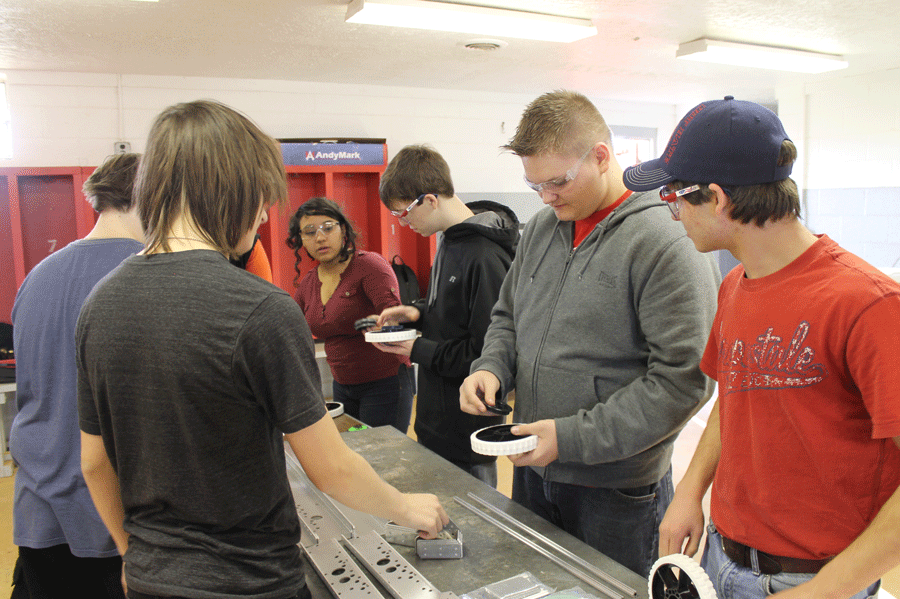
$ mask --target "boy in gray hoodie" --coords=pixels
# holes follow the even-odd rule
[[[515,466],[512,498],[640,575],[647,576],[657,554],[659,523],[672,496],[671,455],[676,434],[710,397],[713,386],[697,367],[715,311],[719,271],[710,258],[698,254],[654,193],[633,194],[622,184],[622,170],[613,153],[610,130],[594,105],[580,93],[561,91],[541,95],[527,107],[515,135],[506,148],[522,158],[527,183],[548,206],[527,223],[515,259],[501,289],[482,352],[460,390],[461,409],[472,414],[486,414],[486,406],[516,389],[513,433],[539,436],[538,448],[511,458]]]

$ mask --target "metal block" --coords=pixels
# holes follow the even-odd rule
[[[457,525],[451,519],[441,532],[443,538],[425,539],[419,537],[418,532],[410,528],[397,525],[391,522],[386,525],[383,535],[384,539],[390,543],[415,548],[419,559],[459,559],[463,557],[463,536]]]
[[[445,534],[448,538],[425,539],[421,538],[416,539],[416,547],[417,555],[423,559],[460,559],[464,556],[463,545],[463,537],[462,533],[454,522],[449,521],[448,525],[442,530],[442,538]]]

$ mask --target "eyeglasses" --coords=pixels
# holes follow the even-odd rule
[[[336,229],[340,227],[340,223],[333,221],[326,221],[318,226],[308,226],[301,231],[302,238],[312,239],[316,237],[319,231],[322,231],[326,236]]]
[[[700,185],[693,185],[688,187],[673,191],[666,186],[661,187],[659,191],[660,199],[666,203],[675,219],[680,221],[680,213],[684,195],[691,193],[700,189]]]
[[[532,183],[527,177],[523,177],[527,185],[539,194],[545,191],[553,193],[561,190],[562,188],[576,177],[582,165],[591,151],[595,148],[592,145],[566,173],[564,177],[559,178],[539,183]]]
[[[426,193],[419,196],[405,209],[401,211],[390,211],[392,215],[399,219],[400,221],[407,222],[406,218],[412,209],[423,200],[428,193]]]

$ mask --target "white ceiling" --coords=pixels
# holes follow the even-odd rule
[[[347,0],[161,0],[157,3],[122,0],[0,0],[0,70],[13,69],[316,81],[537,94],[556,88],[576,89],[597,98],[688,104],[727,94],[767,103],[774,101],[776,85],[817,80],[900,67],[900,0],[874,0],[854,5],[846,0],[469,0],[459,2],[591,18],[600,32],[598,36],[568,44],[507,39],[508,47],[491,52],[467,50],[461,44],[475,36],[344,23]],[[837,74],[803,75],[675,61],[677,44],[702,37],[766,44],[844,55],[851,67]]]

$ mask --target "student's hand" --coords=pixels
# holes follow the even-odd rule
[[[494,406],[496,401],[496,396],[500,388],[500,380],[492,373],[485,370],[479,370],[468,376],[463,382],[460,388],[460,408],[463,412],[475,415],[494,415],[485,408],[485,403]]]
[[[432,539],[449,523],[449,519],[437,497],[431,494],[418,494],[409,493],[401,495],[406,502],[401,514],[394,521],[398,524],[419,531],[421,538]]]
[[[558,459],[558,446],[555,420],[548,419],[537,421],[533,423],[514,426],[510,429],[512,433],[520,436],[537,435],[539,439],[537,447],[529,452],[507,456],[515,466],[534,466],[543,467]]]
[[[660,525],[659,534],[659,557],[679,553],[692,557],[697,553],[704,530],[705,519],[703,514],[701,502],[684,494],[680,495],[676,492],[668,508]]]
[[[392,326],[410,322],[416,322],[420,317],[420,311],[413,306],[401,305],[387,308],[378,316],[377,325],[379,328],[385,326]]]
[[[410,356],[415,340],[406,340],[408,341],[403,341],[387,343],[373,343],[374,346],[383,352],[396,354],[406,356]]]

